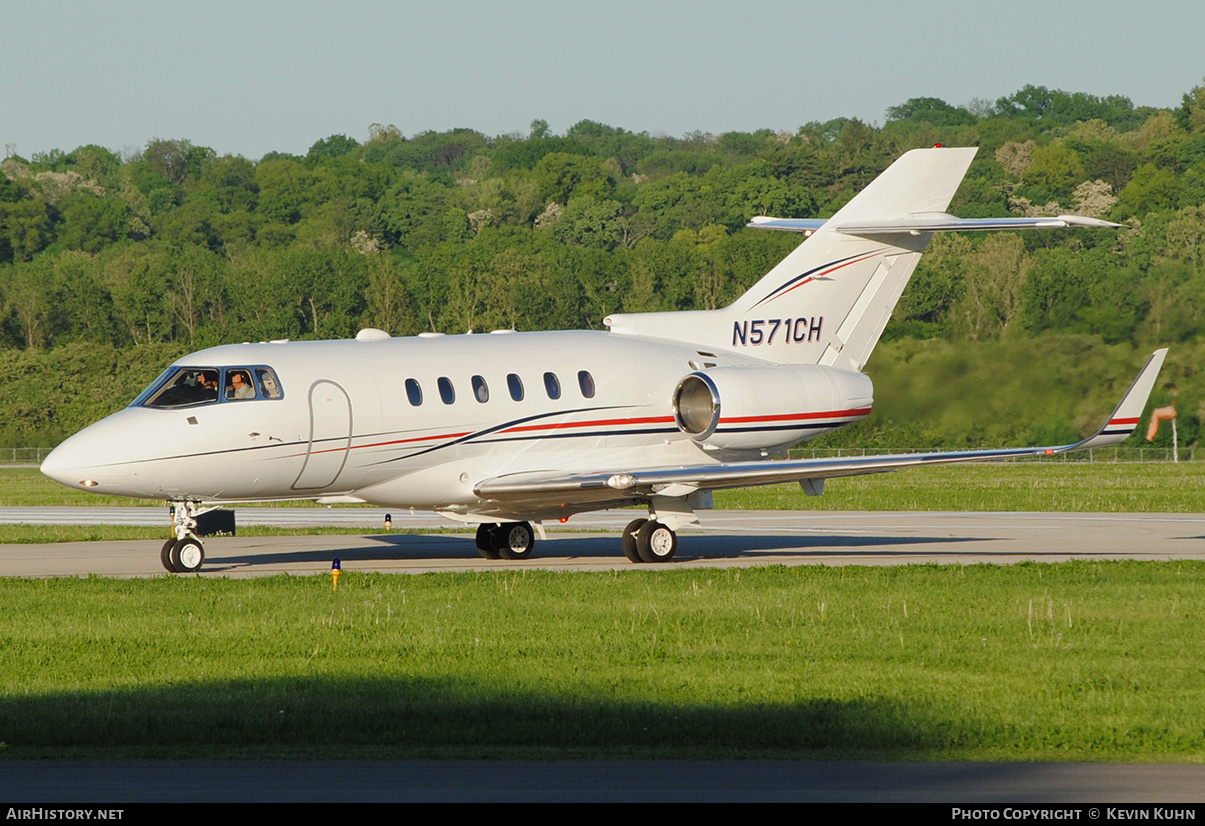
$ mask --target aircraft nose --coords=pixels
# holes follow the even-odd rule
[[[101,427],[107,422],[100,422],[67,439],[57,447],[45,458],[40,467],[42,473],[55,481],[72,488],[111,494],[118,494],[129,476],[132,453],[129,440],[108,432],[112,427]]]
[[[75,487],[82,478],[78,452],[64,442],[50,452],[43,461],[40,468],[42,474],[61,484]]]

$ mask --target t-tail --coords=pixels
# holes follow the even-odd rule
[[[933,148],[908,151],[828,220],[755,218],[751,227],[806,233],[806,240],[730,306],[719,310],[666,313],[613,314],[604,321],[613,332],[740,352],[780,364],[818,364],[861,371],[870,356],[934,231],[1025,229],[1074,226],[1119,226],[1094,219],[1069,216],[1046,218],[960,219],[945,212],[976,154],[976,148]]]

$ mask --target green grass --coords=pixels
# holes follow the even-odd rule
[[[498,757],[552,759],[589,757],[997,760],[1201,761],[1205,716],[1205,565],[1198,563],[1079,562],[1001,566],[824,567],[559,573],[540,571],[415,575],[346,573],[333,593],[329,577],[0,580],[0,755],[15,759],[241,757],[323,758]]]
[[[44,476],[35,468],[8,466],[0,466],[0,506],[19,507],[59,506],[78,507],[146,506],[164,508],[164,499],[136,499],[101,495],[66,487]],[[308,499],[272,503],[258,503],[258,506],[321,507]],[[334,507],[349,507],[346,505],[334,505]]]
[[[1014,511],[1196,513],[1205,512],[1205,462],[1159,463],[1097,463],[1063,461],[1055,462],[1016,462],[920,468],[885,474],[827,480],[824,495],[809,498],[794,484],[716,492],[716,508],[893,511]]]
[[[96,495],[68,488],[41,474],[36,468],[18,467],[0,467],[0,506],[19,507],[58,506],[106,506],[151,505],[162,508],[164,502],[156,500],[140,500]]]

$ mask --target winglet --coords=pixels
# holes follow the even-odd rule
[[[1081,450],[1115,445],[1125,440],[1136,428],[1151,393],[1168,351],[1165,347],[1154,352],[1142,370],[1108,420],[1097,433],[1075,445],[1059,451]]]

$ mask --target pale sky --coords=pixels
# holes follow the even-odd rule
[[[679,136],[692,131],[794,130],[804,123],[847,116],[882,125],[886,108],[914,97],[938,97],[958,106],[978,97],[993,101],[1030,83],[1055,89],[1127,96],[1137,105],[1172,107],[1205,76],[1205,1],[1185,0],[1140,4],[1101,0],[1085,3],[914,0],[907,2],[818,3],[784,0],[743,3],[610,0],[588,3],[524,1],[440,3],[292,0],[209,0],[199,3],[0,0],[0,141],[23,155],[95,143],[118,151],[136,151],[153,138],[177,138],[254,159],[272,150],[302,154],[317,140],[338,133],[363,141],[372,122],[396,124],[405,135],[464,126],[491,136],[513,132],[526,134],[533,119],[543,118],[558,135],[583,118],[638,132]]]

